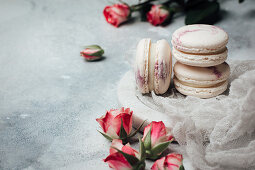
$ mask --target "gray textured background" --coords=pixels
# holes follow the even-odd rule
[[[148,23],[132,22],[117,28],[107,24],[102,14],[103,9],[109,2],[100,0],[0,0],[0,169],[108,169],[107,165],[101,160],[107,156],[110,143],[97,133],[98,125],[95,119],[104,114],[106,110],[118,107],[116,91],[117,84],[124,73],[130,69],[127,59],[129,59],[139,39],[146,37],[150,37],[155,40],[165,38],[170,42],[170,38],[173,31],[184,24],[184,20],[182,16],[177,17],[168,27],[153,27]],[[220,26],[230,34],[229,46],[229,59],[255,59],[255,1],[248,0],[239,5],[236,0],[222,2],[224,20],[216,24]],[[100,44],[105,50],[105,59],[99,62],[86,62],[79,55],[82,46],[90,44]]]

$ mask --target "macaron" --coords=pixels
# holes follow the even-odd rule
[[[209,98],[214,97],[224,92],[227,88],[228,84],[228,80],[230,73],[230,69],[229,65],[225,62],[221,64],[216,66],[206,67],[196,67],[183,64],[179,62],[176,62],[173,69],[174,73],[174,84],[176,89],[181,93],[185,95],[195,96],[201,98]]]
[[[147,38],[139,41],[136,52],[136,60],[134,68],[135,70],[135,76],[137,87],[140,92],[144,94],[153,91],[157,94],[161,94],[165,93],[168,89],[170,85],[171,77],[172,64],[171,49],[169,43],[165,40],[160,40],[155,43],[151,43],[151,39]]]
[[[226,45],[228,42],[228,34],[222,29],[218,27],[212,25],[198,24],[190,25],[184,26],[178,29],[173,33],[172,38],[173,51],[173,55],[178,61],[188,65],[195,66],[203,67],[214,66],[222,63],[226,60],[227,56],[227,50]]]

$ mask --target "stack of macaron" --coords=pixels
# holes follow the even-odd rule
[[[207,98],[214,97],[222,93],[227,89],[228,83],[228,78],[230,74],[230,70],[229,66],[225,61],[227,58],[227,54],[228,52],[226,46],[228,42],[228,35],[225,31],[218,27],[209,25],[196,24],[198,25],[190,25],[182,27],[176,30],[172,35],[173,55],[177,61],[174,66],[174,84],[176,89],[182,94],[194,96],[202,98]]]
[[[228,36],[225,31],[218,27],[210,25],[197,24],[195,25],[190,25],[182,27],[176,30],[172,36],[172,43],[173,47],[172,52],[177,61],[174,66],[174,78],[173,78],[175,87],[181,94],[195,96],[201,98],[207,98],[214,97],[222,93],[227,89],[228,83],[228,78],[230,74],[230,70],[229,66],[226,62],[228,50],[227,50],[226,45],[228,42]],[[172,69],[172,63],[171,50],[170,46],[166,40],[160,40],[155,43],[151,42],[150,38],[140,40],[137,46],[135,68],[135,77],[137,86],[139,91],[144,94],[153,91],[157,94],[162,94],[166,92],[170,85]]]

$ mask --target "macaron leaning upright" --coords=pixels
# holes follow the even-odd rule
[[[147,38],[140,40],[137,46],[136,53],[136,58],[135,67],[134,65],[136,83],[137,87],[140,92],[144,94],[153,91],[157,94],[161,94],[165,93],[168,89],[170,85],[172,65],[171,49],[169,43],[165,40],[160,40],[155,43],[151,43],[151,39]]]
[[[228,51],[227,50],[226,45],[228,42],[228,34],[222,29],[218,27],[211,25],[199,24],[190,25],[184,26],[178,29],[173,33],[172,38],[173,52],[173,56],[180,62],[188,65],[202,67],[206,67],[218,65],[222,63],[226,60]]]
[[[174,73],[174,84],[176,89],[181,93],[187,95],[194,96],[202,98],[209,98],[214,97],[222,93],[227,89],[228,83],[227,79],[229,78],[230,73],[230,69],[229,65],[225,62],[221,64],[216,66],[206,67],[198,67],[186,65],[179,62],[176,62],[173,69]]]

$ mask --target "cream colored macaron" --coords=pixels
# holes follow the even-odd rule
[[[168,89],[170,85],[172,65],[171,50],[169,43],[165,40],[160,40],[155,43],[151,43],[151,39],[148,38],[140,40],[137,46],[135,67],[135,73],[136,83],[138,88],[141,93],[148,93],[152,91],[153,91],[157,94],[161,94],[165,93]]]
[[[226,47],[220,51],[215,53],[205,54],[195,54],[182,52],[174,48],[172,52],[175,59],[184,64],[190,65],[191,66],[206,67],[218,65],[222,63],[227,59],[228,51]]]
[[[200,53],[201,54],[214,53],[223,50],[228,42],[228,34],[222,29],[218,27],[212,25],[200,24],[193,24],[195,25],[190,25],[184,26],[178,29],[173,33],[172,38],[172,44],[174,48],[178,50],[183,52],[196,54]]]
[[[228,51],[226,45],[228,42],[228,34],[222,29],[218,27],[212,25],[198,24],[192,25],[184,26],[178,29],[173,33],[172,38],[173,52],[173,56],[181,63],[193,66],[204,67],[214,66],[223,63],[227,59],[227,55]]]
[[[183,64],[179,62],[176,62],[173,69],[174,73],[174,84],[177,90],[182,94],[194,96],[202,98],[208,98],[216,96],[224,92],[227,88],[228,82],[227,80],[230,74],[230,70],[229,65],[225,62],[219,65],[210,67],[198,67],[190,66]]]

